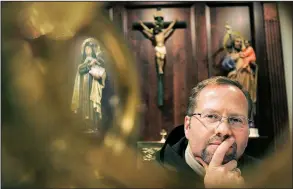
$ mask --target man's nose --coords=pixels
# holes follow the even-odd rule
[[[228,119],[224,118],[223,117],[220,123],[216,128],[215,130],[217,134],[221,134],[223,136],[228,136],[232,135],[231,127],[230,126],[228,122]]]

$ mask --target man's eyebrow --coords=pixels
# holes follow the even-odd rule
[[[218,113],[220,114],[220,111],[210,108],[206,108],[208,109],[203,109],[202,112],[205,112]],[[229,113],[228,116],[238,116],[247,117],[247,116],[241,113]]]
[[[248,117],[242,114],[236,113],[232,113],[228,115],[231,116],[235,116]]]
[[[207,109],[203,109],[202,112],[214,112],[218,113],[220,112],[214,109],[208,108]]]

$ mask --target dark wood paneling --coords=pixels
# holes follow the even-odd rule
[[[253,6],[252,8],[251,15],[253,15],[253,25],[252,23],[253,28],[253,32],[252,41],[254,41],[255,47],[255,51],[257,59],[257,63],[259,67],[258,77],[257,98],[257,105],[256,103],[257,112],[255,120],[256,122],[256,126],[259,130],[259,134],[262,136],[268,136],[270,142],[273,140],[274,134],[273,130],[274,126],[272,123],[272,119],[270,110],[275,111],[271,109],[270,96],[271,92],[270,83],[268,77],[269,71],[268,66],[267,55],[265,45],[266,45],[264,25],[263,8],[261,2],[253,2]]]
[[[128,8],[135,8],[133,9],[140,8],[154,8],[158,7],[165,8],[185,8],[190,6],[194,3],[190,2],[170,2],[162,1],[152,2],[143,1],[139,2],[127,2],[127,4],[125,6]]]
[[[174,120],[173,127],[181,124],[184,119],[184,112],[186,108],[186,103],[187,93],[185,74],[186,76],[186,66],[190,59],[192,52],[190,51],[191,47],[189,31],[190,27],[186,30],[178,30],[174,36],[173,41],[173,45],[168,49],[172,49],[172,53],[170,57],[174,57],[172,62],[173,66],[173,70],[170,73],[170,80],[173,81],[173,95],[174,101],[173,99]],[[176,16],[178,20],[184,20],[189,22],[190,18],[190,8],[183,9],[176,9]]]
[[[111,12],[112,10],[112,16],[113,20],[112,20],[117,29],[121,31],[121,32],[124,31],[124,26],[122,25],[124,25],[123,21],[125,12],[125,10],[124,6],[118,4],[118,5],[111,7],[109,7],[109,10],[112,9]]]
[[[199,82],[209,77],[207,52],[208,54],[207,47],[207,26],[206,19],[205,4],[203,3],[197,3],[199,4],[195,4],[195,24],[196,28],[195,33],[196,37],[195,41],[196,47],[195,52],[196,50],[196,59],[193,63],[192,65],[197,67],[196,74],[197,72],[197,82],[196,82],[192,80],[191,86],[194,88],[198,81]]]
[[[266,38],[267,61],[268,63],[268,77],[270,82],[271,94],[271,108],[273,111],[271,112],[272,122],[274,126],[274,133],[276,137],[279,137],[277,142],[283,143],[286,138],[287,140],[289,136],[288,129],[288,113],[287,100],[285,81],[284,66],[283,62],[281,41],[280,28],[276,3],[264,3],[263,7],[264,13],[264,22]]]
[[[143,102],[146,108],[144,114],[144,122],[142,122],[140,126],[141,128],[141,133],[144,133],[145,136],[150,136],[152,132],[151,128],[145,125],[153,124],[159,126],[159,120],[155,119],[149,120],[148,117],[155,117],[154,114],[158,111],[156,107],[152,106],[152,101],[156,99],[154,95],[156,93],[151,93],[147,92],[156,90],[149,88],[149,85],[145,85],[145,83],[156,84],[156,75],[149,71],[150,67],[155,68],[151,62],[153,62],[154,53],[151,51],[152,47],[148,39],[145,38],[140,32],[136,31],[132,31],[131,25],[133,21],[144,20],[143,13],[138,10],[130,10],[132,11],[127,11],[126,15],[127,23],[128,23],[127,28],[127,38],[132,48],[136,59],[138,70],[140,73],[140,83],[142,95]]]

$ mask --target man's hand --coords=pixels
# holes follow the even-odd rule
[[[206,173],[204,179],[204,183],[206,188],[223,187],[238,187],[243,185],[244,184],[244,180],[241,176],[241,172],[240,171],[237,167],[237,161],[233,160],[229,162],[226,164],[222,165],[223,160],[226,153],[232,145],[234,143],[235,139],[233,138],[229,138],[220,144],[215,152],[209,165],[208,165],[200,158],[195,158],[204,166]]]

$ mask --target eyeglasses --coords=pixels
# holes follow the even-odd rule
[[[207,128],[215,128],[219,126],[226,118],[227,120],[229,125],[234,129],[240,129],[246,127],[248,124],[253,122],[254,121],[250,120],[244,116],[233,116],[225,117],[220,115],[216,113],[195,113],[190,115],[189,116],[189,117],[193,117],[194,116]],[[196,115],[199,115],[200,118],[196,117]]]

